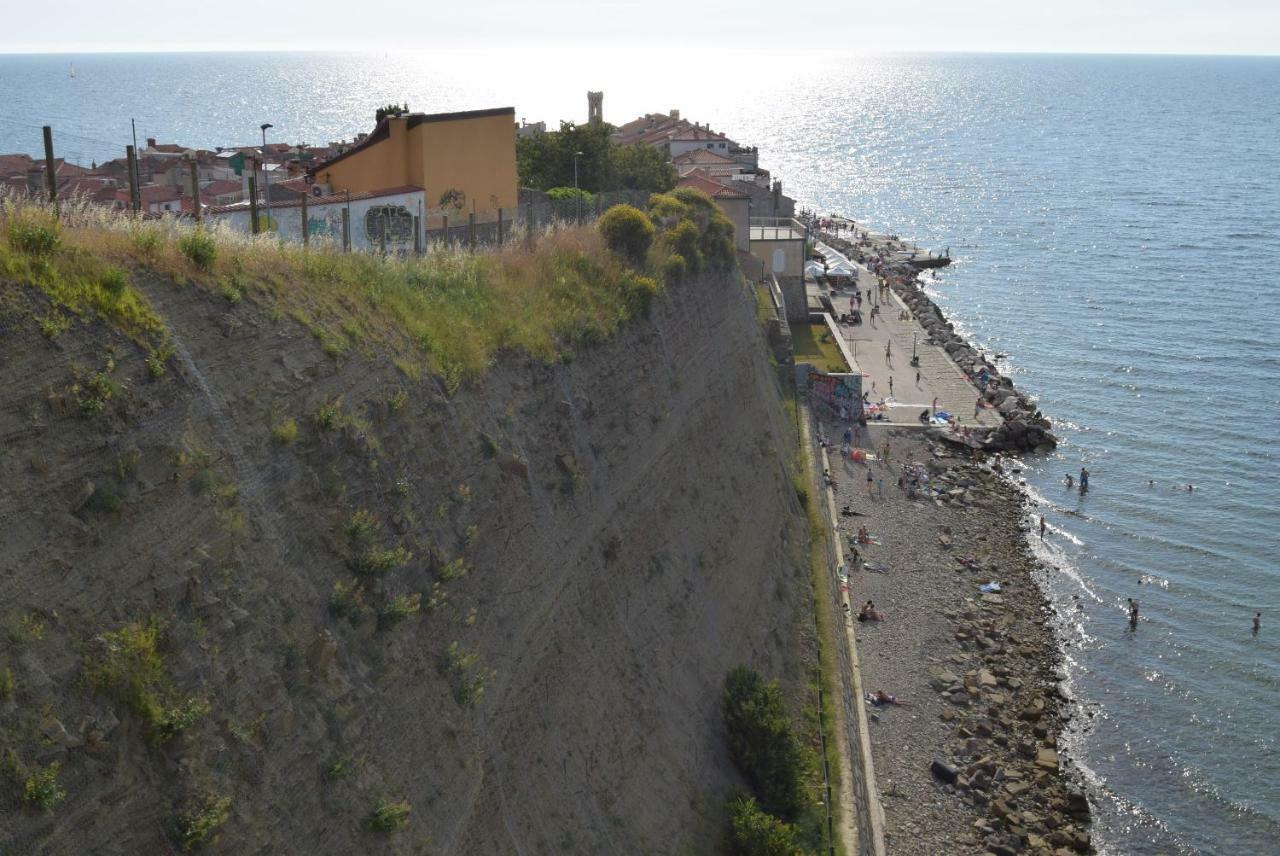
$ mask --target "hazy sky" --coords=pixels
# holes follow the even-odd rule
[[[15,0],[4,14],[0,52],[159,50],[341,49],[356,50],[423,48],[445,44],[456,47],[639,44],[651,50],[693,44],[712,50],[718,47],[845,50],[860,52],[903,51],[1003,51],[1280,54],[1280,0],[901,0],[897,2],[742,0],[486,0],[444,3],[439,0],[308,0],[298,3],[171,3],[134,0],[56,0],[54,4]],[[618,61],[644,63],[644,54],[620,55]]]

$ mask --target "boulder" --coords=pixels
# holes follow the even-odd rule
[[[945,783],[951,784],[955,782],[958,775],[958,771],[955,767],[940,759],[934,758],[930,765],[930,771],[936,778]]]

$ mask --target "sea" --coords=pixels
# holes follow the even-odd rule
[[[1041,582],[1055,608],[1077,723],[1063,739],[1067,757],[1090,786],[1099,852],[1115,854],[1280,854],[1280,249],[1280,58],[1083,55],[865,55],[739,51],[712,44],[702,53],[645,46],[642,62],[607,50],[332,54],[109,54],[0,56],[0,151],[41,152],[41,125],[51,125],[57,155],[84,164],[120,155],[133,136],[202,147],[260,143],[260,124],[271,123],[267,141],[319,143],[369,131],[376,106],[406,100],[413,110],[437,111],[511,105],[526,122],[584,121],[587,89],[603,89],[605,118],[616,123],[671,107],[760,150],[760,160],[807,209],[843,215],[949,253],[955,263],[929,280],[928,290],[966,336],[993,355],[1054,422],[1059,449],[1023,460],[1031,520],[1047,519],[1047,536],[1028,538],[1044,563]],[[1065,485],[1084,466],[1092,474],[1087,495]],[[1139,600],[1141,621],[1129,631],[1126,598]],[[1251,634],[1251,617],[1261,611],[1261,633]]]

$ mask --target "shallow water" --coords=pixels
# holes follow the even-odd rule
[[[248,55],[0,57],[0,151],[39,150],[39,125],[52,122],[60,153],[80,162],[121,154],[134,115],[140,135],[203,145],[254,142],[261,121],[275,123],[271,139],[333,140],[367,129],[374,105],[407,98],[414,109],[441,110],[512,104],[528,119],[582,118],[586,88],[605,88],[605,117],[617,121],[673,105],[751,145],[802,201],[951,251],[957,262],[931,286],[935,298],[974,342],[1010,355],[1007,367],[1054,421],[1064,444],[1050,458],[1028,460],[1028,484],[1052,530],[1039,550],[1051,568],[1045,581],[1063,615],[1072,686],[1081,700],[1083,729],[1071,741],[1099,796],[1096,836],[1109,853],[1274,853],[1280,833],[1280,577],[1280,473],[1275,446],[1280,434],[1280,349],[1273,343],[1280,312],[1280,59],[1049,56],[777,57],[777,70],[761,67],[758,54],[709,54],[706,73],[691,73],[686,55],[637,67],[589,54],[524,60],[440,55]],[[1093,488],[1083,498],[1061,483],[1085,465]],[[1143,617],[1136,633],[1127,633],[1125,598],[1139,598]],[[1250,616],[1260,608],[1265,626],[1257,639],[1249,634]]]

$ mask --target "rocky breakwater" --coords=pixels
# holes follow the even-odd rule
[[[919,282],[920,266],[909,259],[893,256],[888,241],[881,236],[864,235],[857,244],[828,233],[822,233],[823,240],[860,262],[875,269],[909,309],[926,334],[928,343],[941,347],[974,383],[983,399],[1001,415],[1003,423],[995,429],[981,429],[971,432],[985,451],[1028,451],[1053,449],[1058,443],[1049,420],[1024,393],[1016,389],[1011,378],[1005,376],[979,351],[955,332],[954,326],[924,291]]]
[[[1002,374],[980,351],[956,334],[953,323],[947,320],[939,308],[925,293],[918,280],[918,272],[906,264],[894,265],[896,275],[889,277],[890,286],[905,303],[928,336],[928,342],[943,348],[951,359],[973,380],[981,395],[1004,419],[1000,426],[987,432],[982,439],[983,448],[989,451],[1018,451],[1047,450],[1055,447],[1058,442],[1049,420],[1024,393],[1016,389],[1011,378]]]

